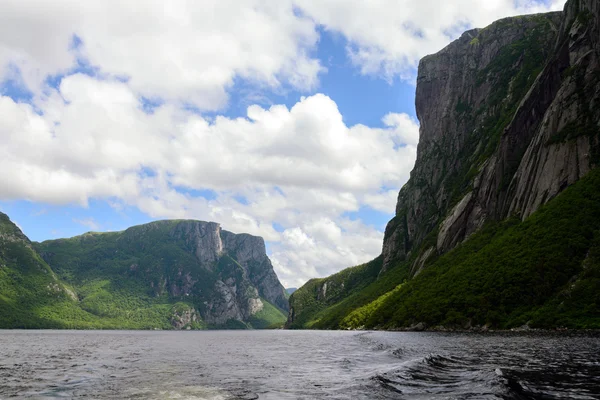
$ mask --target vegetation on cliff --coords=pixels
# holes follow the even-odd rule
[[[600,100],[600,12],[592,0],[569,0],[563,12],[503,19],[484,29],[472,29],[437,54],[425,57],[419,65],[416,102],[421,128],[417,160],[410,179],[400,192],[395,215],[386,228],[382,255],[383,263],[375,279],[366,279],[364,288],[331,298],[322,294],[324,286],[335,280],[337,287],[346,284],[338,275],[311,281],[290,298],[291,309],[287,326],[294,328],[404,328],[412,326],[463,328],[477,325],[504,329],[526,324],[537,327],[600,328],[598,262],[600,227],[600,157],[600,109],[596,106]]]
[[[124,232],[88,233],[77,237],[32,244],[4,214],[0,214],[0,328],[144,329],[197,329],[229,327],[246,328],[263,328],[283,325],[286,318],[284,311],[260,297],[243,267],[233,258],[224,252],[213,263],[201,262],[195,252],[194,244],[188,235],[179,233],[176,229],[182,221],[164,221],[131,228]],[[262,304],[261,310],[250,309],[250,304]]]
[[[421,322],[430,327],[441,326],[459,329],[477,325],[510,328],[528,324],[533,327],[600,328],[600,217],[600,169],[596,169],[522,222],[516,219],[490,224],[451,251],[439,257],[414,279],[406,280],[409,262],[402,263],[384,274],[359,293],[366,299],[366,293],[384,293],[369,302],[354,302],[350,306],[348,300],[360,296],[356,293],[335,303],[321,302],[318,311],[304,306],[315,302],[315,297],[309,293],[320,288],[313,285],[299,289],[291,298],[291,309],[306,311],[289,327],[330,329],[343,328],[382,328],[387,329],[407,327]]]
[[[68,315],[78,319],[85,318],[85,313],[74,304],[73,293],[69,287],[59,280],[51,269],[35,251],[29,241],[5,214],[0,213],[0,327],[31,328],[38,328],[42,327],[55,328],[63,327],[57,316]]]

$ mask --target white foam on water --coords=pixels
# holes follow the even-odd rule
[[[184,387],[165,390],[156,389],[150,390],[141,390],[131,389],[129,392],[130,395],[141,398],[152,400],[156,399],[191,400],[227,400],[232,399],[232,396],[218,388],[201,386],[186,386]]]

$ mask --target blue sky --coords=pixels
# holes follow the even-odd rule
[[[166,218],[190,218],[220,222],[224,229],[263,236],[279,277],[286,286],[298,286],[311,277],[328,275],[348,266],[367,261],[379,254],[384,227],[392,216],[398,190],[407,180],[417,152],[418,126],[414,110],[414,82],[419,58],[442,48],[466,28],[485,25],[503,16],[562,8],[563,1],[459,1],[438,8],[433,0],[365,2],[251,0],[241,6],[235,1],[150,4],[143,10],[132,0],[129,8],[119,1],[91,1],[76,6],[61,0],[32,7],[28,1],[9,0],[0,5],[0,181],[0,208],[34,241],[74,236],[89,231],[123,230],[130,226]]]
[[[408,114],[416,118],[414,107],[414,83],[395,79],[391,81],[374,76],[362,75],[352,64],[346,54],[347,41],[338,34],[332,34],[321,29],[317,52],[317,56],[327,68],[327,72],[321,76],[320,85],[315,91],[329,96],[337,105],[346,125],[363,124],[372,127],[383,127],[382,119],[385,114],[391,112]],[[146,223],[160,218],[153,218],[133,207],[115,209],[109,205],[110,201],[92,200],[86,207],[75,204],[56,205],[19,199],[0,201],[0,209],[7,214],[20,225],[31,240],[38,241],[78,235],[93,230],[122,230],[133,225]],[[243,96],[248,92],[261,95],[262,101],[250,103],[268,107],[272,104],[284,104],[291,108],[303,96],[308,94],[291,88],[283,93],[265,93],[243,81],[232,89],[230,101],[226,108],[217,113],[205,113],[210,116],[221,115],[233,118],[245,117],[249,101]],[[382,231],[393,213],[377,211],[367,205],[358,210],[346,213],[350,219],[359,219]],[[10,97],[16,101],[31,103],[32,95],[17,79],[5,79],[0,90],[2,95]],[[72,69],[71,73],[82,72],[96,77],[95,69],[81,62],[78,67]],[[192,195],[212,199],[216,196],[211,190],[188,191],[180,189]],[[52,87],[57,88],[63,75],[59,75],[50,80]]]

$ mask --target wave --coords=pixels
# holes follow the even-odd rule
[[[396,368],[386,373],[376,375],[371,378],[380,391],[387,392],[386,398],[469,399],[500,399],[513,400],[548,399],[596,399],[600,398],[598,394],[580,392],[576,383],[570,385],[566,382],[553,382],[549,379],[539,379],[547,372],[512,369],[506,369],[476,362],[474,358],[463,358],[451,355],[431,354],[427,356],[405,361]]]
[[[449,355],[431,354],[424,357],[406,361],[398,368],[383,374],[374,376],[372,380],[378,384],[380,388],[392,394],[399,395],[394,397],[427,398],[476,399],[513,399],[517,400],[538,398],[540,397],[530,397],[525,388],[516,380],[506,376],[498,369],[481,369],[474,365],[468,360]]]

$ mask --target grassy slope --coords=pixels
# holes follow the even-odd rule
[[[357,266],[348,268],[327,278],[312,279],[290,296],[290,307],[294,308],[295,316],[294,322],[288,327],[293,329],[298,328],[311,328],[324,329],[337,327],[342,319],[351,311],[374,300],[394,287],[396,281],[403,281],[407,275],[407,268],[396,268],[385,274],[385,279],[377,279],[382,266],[382,261],[380,256],[373,261]],[[327,282],[326,296],[322,297],[322,287]]]
[[[252,316],[249,321],[249,326],[255,329],[268,329],[281,328],[285,323],[287,319],[287,315],[282,312],[281,310],[264,299],[260,299],[263,303],[263,309],[257,313]]]
[[[295,327],[326,328],[340,328],[374,327],[387,328],[403,327],[423,321],[430,326],[442,325],[458,327],[466,323],[504,327],[518,326],[530,321],[533,326],[546,327],[600,328],[600,216],[600,169],[596,169],[583,179],[559,195],[523,222],[514,219],[486,227],[453,250],[434,261],[417,277],[399,286],[404,281],[406,265],[399,265],[359,292],[339,302],[306,315]],[[370,302],[355,300],[361,297],[365,299],[371,297]],[[303,287],[299,292],[309,294]],[[383,286],[390,288],[381,293]],[[368,296],[376,292],[379,296]]]

